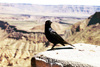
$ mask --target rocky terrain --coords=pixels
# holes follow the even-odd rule
[[[34,33],[36,32],[31,32],[31,33],[26,31],[18,30],[13,26],[10,25],[6,22],[0,21],[0,67],[5,67],[10,66],[21,67],[25,66],[23,67],[28,67],[26,66],[30,67],[30,65],[31,57],[35,54],[42,51],[46,50],[45,45],[45,44],[47,41],[43,33],[38,33],[40,32]]]
[[[76,22],[73,26],[72,24],[71,30],[73,35],[67,39],[69,41],[73,43],[79,43],[79,42],[92,44],[99,45],[100,45],[100,41],[99,40],[100,36],[99,33],[100,35],[99,29],[100,31],[100,12],[96,12],[96,13],[92,15],[86,19],[77,23]]]
[[[63,17],[57,16],[59,17],[53,16],[40,16],[34,15],[20,14],[0,14],[0,20],[2,21],[6,21],[7,22],[11,25],[17,26],[15,27],[18,29],[28,31],[33,31],[34,28],[35,31],[33,32],[37,31],[40,32],[44,32],[43,29],[42,25],[43,26],[46,20],[50,20],[56,24],[52,24],[55,25],[57,24],[58,25],[56,26],[53,26],[57,28],[57,26],[59,27],[59,24],[62,24],[60,26],[62,26],[60,28],[63,29],[61,28],[63,26],[68,27],[70,25],[71,25],[81,20],[83,20],[87,17]],[[40,30],[39,26],[40,27],[42,27]],[[36,26],[37,28],[38,26],[38,30],[35,29],[37,29]]]
[[[11,66],[24,67],[22,66],[26,67],[28,66],[30,67],[31,65],[31,60],[32,56],[40,52],[45,51],[49,48],[50,47],[51,48],[50,44],[51,45],[53,44],[49,43],[45,37],[44,33],[43,32],[43,31],[42,32],[40,31],[39,33],[39,28],[38,30],[36,26],[35,29],[36,31],[36,28],[38,32],[35,31],[35,32],[26,31],[21,29],[17,29],[17,27],[13,25],[10,25],[8,22],[0,21],[0,66],[7,67],[7,66]],[[63,29],[64,27],[58,23],[54,23],[53,27],[55,30]],[[43,30],[44,30],[43,25],[42,27],[40,30],[42,29]],[[57,29],[56,25],[57,26],[59,26],[59,29]],[[33,27],[32,29],[34,30]],[[49,45],[49,47],[47,46]]]

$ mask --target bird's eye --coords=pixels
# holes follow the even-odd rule
[[[46,22],[47,24],[49,23],[47,22]]]

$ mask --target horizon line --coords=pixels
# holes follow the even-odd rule
[[[29,3],[16,3],[12,2],[14,3],[9,3],[10,4],[28,4],[26,5],[30,4],[41,5],[70,5],[79,6],[77,5],[82,6],[100,6],[100,5],[89,5],[77,4],[41,4]],[[1,3],[7,3],[9,2],[0,2]]]

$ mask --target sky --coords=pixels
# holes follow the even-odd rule
[[[0,0],[0,3],[30,3],[35,4],[48,5],[95,5],[98,6],[96,5],[100,6],[100,0]]]

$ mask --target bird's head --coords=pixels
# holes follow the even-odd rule
[[[52,22],[49,20],[48,20],[44,23],[47,25],[51,25]]]

